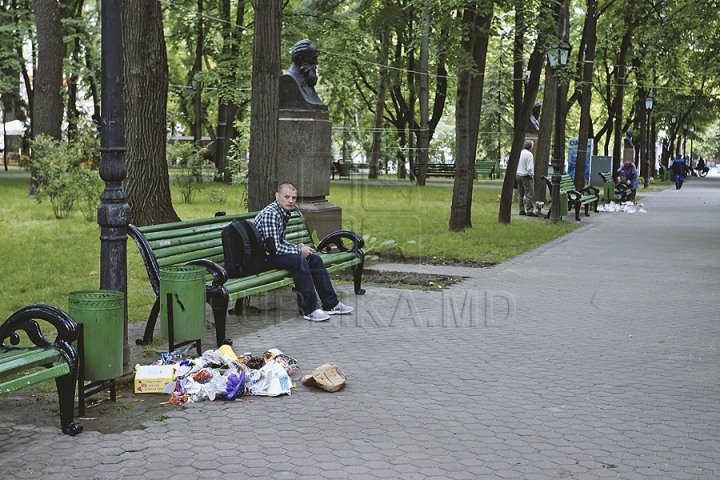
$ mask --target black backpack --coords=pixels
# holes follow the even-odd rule
[[[221,236],[224,255],[224,266],[230,278],[238,278],[257,274],[263,271],[266,257],[261,235],[254,223],[239,218],[223,228]]]

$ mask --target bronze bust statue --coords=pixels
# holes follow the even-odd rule
[[[533,107],[532,113],[527,123],[526,128],[526,134],[538,135],[539,131],[539,119],[541,108],[541,103],[536,101]]]
[[[300,110],[327,111],[329,107],[321,101],[314,88],[318,80],[316,72],[318,63],[317,59],[318,55],[317,50],[310,40],[306,39],[298,42],[291,48],[291,56],[292,64],[286,73],[280,76],[279,83],[279,108],[287,110]]]

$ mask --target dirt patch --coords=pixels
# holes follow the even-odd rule
[[[119,433],[132,430],[141,430],[146,428],[146,423],[163,420],[167,412],[181,407],[174,405],[162,405],[168,400],[168,395],[160,394],[135,394],[131,381],[119,379],[116,384],[116,402],[111,402],[109,392],[100,393],[89,399],[84,417],[78,417],[76,406],[75,421],[82,423],[85,431],[96,431],[104,433]],[[48,381],[41,384],[28,387],[0,397],[0,422],[10,422],[20,424],[28,423],[42,427],[60,428],[60,418],[54,381]]]
[[[372,263],[399,263],[409,265],[422,265],[455,266],[477,268],[488,268],[493,265],[476,261],[452,259],[444,259],[433,257],[403,257],[386,253],[380,253],[378,261],[366,263],[363,275],[363,285],[371,284],[389,287],[408,288],[413,288],[425,290],[436,290],[446,288],[461,282],[467,277],[452,275],[443,275],[375,270]],[[351,270],[343,270],[332,274],[332,279],[349,282],[353,279]]]
[[[436,290],[446,288],[463,281],[466,277],[457,276],[437,275],[400,272],[392,272],[372,270],[370,266],[363,273],[363,285],[376,285],[388,287],[406,288],[428,290]],[[352,273],[346,270],[331,274],[334,280],[350,282],[353,280]]]
[[[494,264],[473,260],[448,259],[435,257],[404,257],[394,254],[385,252],[381,252],[377,254],[379,258],[377,262],[425,265],[452,266],[479,268],[489,268]],[[368,269],[372,264],[370,262]]]

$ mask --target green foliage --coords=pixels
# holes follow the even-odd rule
[[[168,146],[167,151],[167,159],[169,167],[172,169],[176,182],[180,189],[180,193],[184,203],[192,203],[195,192],[201,189],[201,185],[203,181],[202,173],[203,163],[203,156],[206,149],[191,143],[182,142],[178,142]]]
[[[240,206],[247,208],[248,200],[247,188],[248,176],[248,172],[247,143],[232,138],[228,154],[228,167],[232,175],[235,184],[242,188],[242,193],[240,197]]]
[[[378,241],[378,239],[370,234],[366,234],[362,236],[365,243],[363,250],[366,256],[365,259],[368,261],[376,260],[378,257],[377,253],[382,251],[396,253],[401,257],[405,257],[405,252],[403,248],[399,246],[395,240],[390,240]]]
[[[95,220],[95,210],[98,204],[101,184],[96,171],[90,170],[84,166],[93,155],[88,155],[87,147],[94,149],[93,145],[86,146],[81,144],[58,141],[41,134],[32,144],[33,152],[33,164],[37,186],[32,193],[39,204],[47,199],[51,204],[56,218],[66,218],[77,203],[86,220],[91,221]]]

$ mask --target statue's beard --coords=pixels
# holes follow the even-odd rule
[[[316,73],[316,65],[301,65],[300,69],[306,82],[310,87],[314,87],[318,81],[318,77]]]

